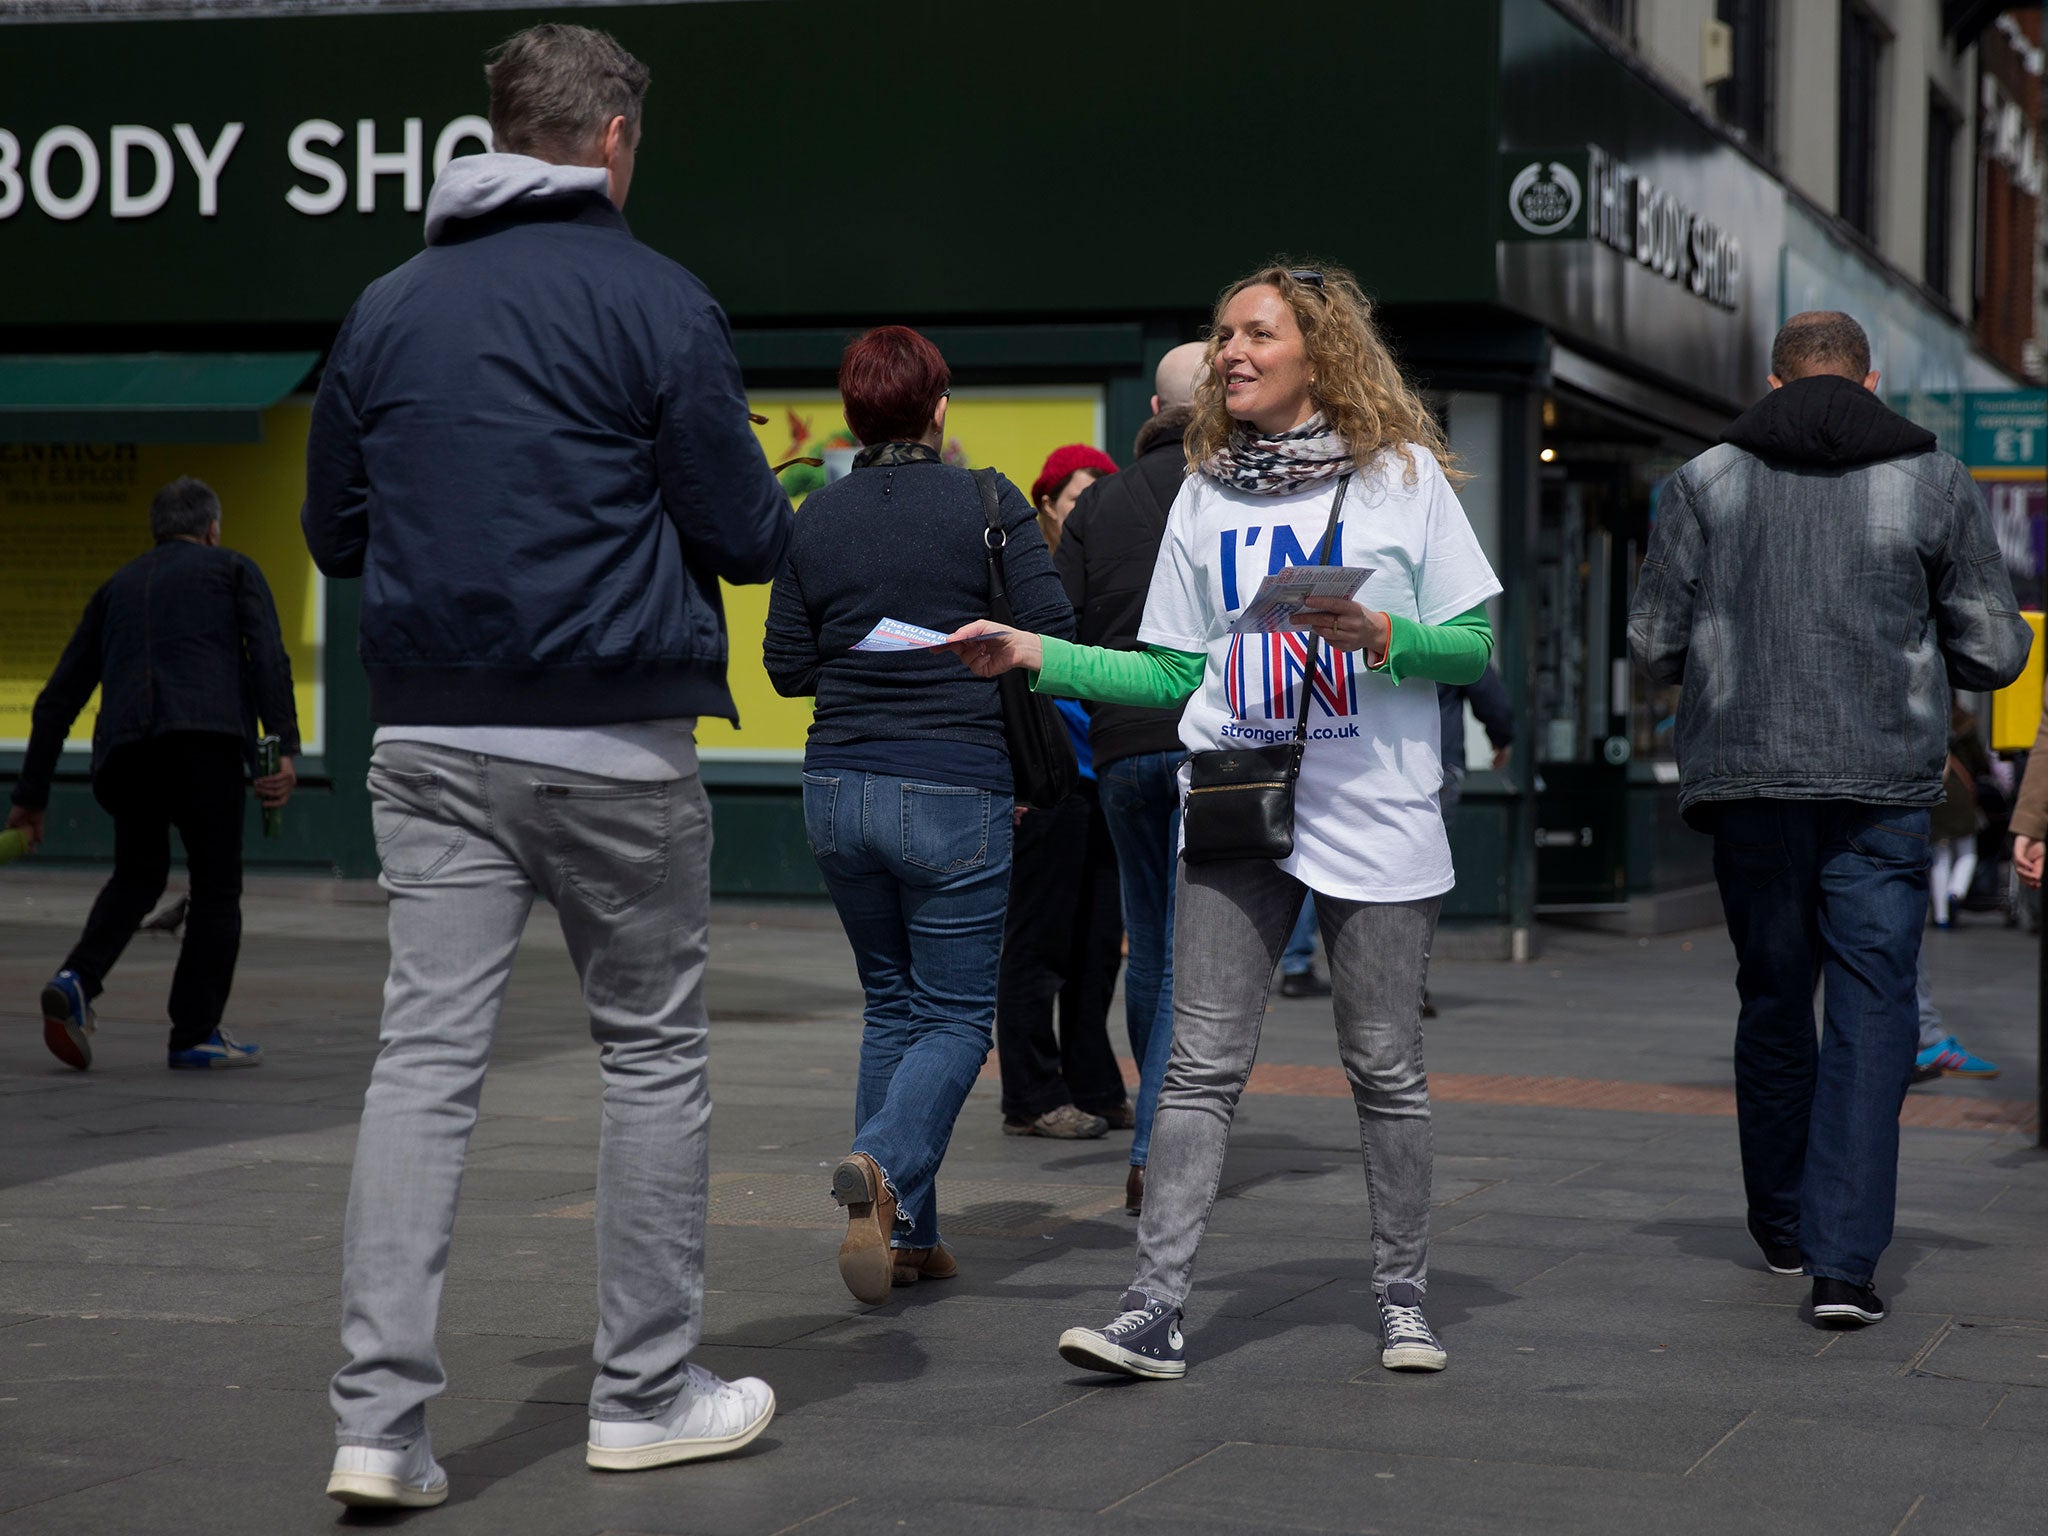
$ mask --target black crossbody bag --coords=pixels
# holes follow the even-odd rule
[[[1077,791],[1080,779],[1073,743],[1052,699],[1032,691],[1028,674],[1019,669],[1003,673],[996,679],[1017,804],[1049,811]],[[993,469],[974,470],[987,521],[983,539],[988,572],[990,616],[999,624],[1018,628],[1003,574],[1003,552],[1008,541],[1001,516]]]
[[[1295,791],[1305,749],[1307,718],[1313,691],[1318,640],[1311,635],[1308,647],[1308,668],[1301,681],[1302,696],[1294,731],[1289,741],[1275,745],[1201,751],[1190,754],[1190,786],[1184,807],[1183,856],[1190,864],[1235,859],[1282,859],[1293,853]],[[1329,564],[1343,503],[1351,475],[1340,478],[1317,564]]]

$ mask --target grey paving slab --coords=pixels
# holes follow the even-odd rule
[[[456,1498],[414,1524],[440,1532],[774,1533],[1305,1530],[1702,1531],[2011,1532],[2048,1504],[2035,1464],[2048,1424],[2042,1274],[2048,1264],[2048,1159],[2007,1134],[1907,1131],[1899,1235],[1881,1273],[1894,1316],[1862,1334],[1824,1334],[1803,1317],[1804,1283],[1765,1275],[1745,1234],[1732,1119],[1439,1102],[1429,1310],[1453,1355],[1443,1376],[1406,1378],[1379,1369],[1371,1299],[1370,1213],[1349,1101],[1251,1095],[1245,1100],[1187,1312],[1191,1375],[1180,1384],[1120,1383],[1067,1366],[1052,1348],[1062,1327],[1106,1319],[1132,1270],[1135,1224],[1119,1210],[1128,1136],[1075,1145],[1002,1136],[994,1078],[977,1084],[956,1132],[940,1189],[1014,1192],[1008,1206],[1056,1211],[1092,1191],[1097,1210],[1038,1233],[988,1225],[983,1194],[947,1206],[964,1272],[866,1309],[840,1288],[825,1177],[849,1136],[859,1002],[843,940],[828,911],[722,908],[713,931],[714,1206],[700,1363],[773,1381],[782,1407],[767,1436],[736,1461],[609,1479],[581,1466],[594,1296],[593,1192],[599,1084],[560,937],[537,919],[517,967],[482,1105],[447,1282],[440,1340],[450,1385],[431,1415]],[[324,1382],[338,1361],[338,1241],[362,1088],[375,1047],[382,911],[272,899],[252,920],[233,1018],[274,1052],[265,1070],[218,1082],[163,1074],[158,1009],[175,949],[139,946],[110,997],[104,1069],[84,1077],[52,1067],[25,1008],[92,889],[74,881],[37,921],[1,923],[0,1057],[0,1309],[0,1393],[0,1491],[27,1503],[0,1518],[15,1531],[276,1532],[336,1526],[320,1490],[331,1441]],[[1558,936],[1535,967],[1443,963],[1432,1070],[1726,1085],[1732,992],[1726,942]],[[1939,989],[1973,1048],[2004,1054],[2005,1079],[1920,1091],[2005,1098],[2031,1092],[2029,952],[1988,928],[1929,949]],[[1262,1061],[1334,1065],[1327,1005],[1278,1003],[1267,1020]],[[1852,1486],[1831,1424],[1858,1425],[1849,1460],[1878,1469]],[[35,888],[10,873],[0,906]]]

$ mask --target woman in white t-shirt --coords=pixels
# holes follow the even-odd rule
[[[977,622],[952,635],[955,650],[981,676],[1028,667],[1045,693],[1156,707],[1185,704],[1180,737],[1191,751],[1284,742],[1293,732],[1302,686],[1310,689],[1308,738],[1296,791],[1294,851],[1286,858],[1183,863],[1176,895],[1173,1050],[1155,1121],[1135,1280],[1105,1327],[1067,1329],[1059,1350],[1073,1364],[1144,1377],[1180,1377],[1186,1369],[1179,1323],[1198,1243],[1220,1180],[1230,1121],[1251,1069],[1274,970],[1306,890],[1313,891],[1331,966],[1339,1050],[1357,1105],[1366,1173],[1383,1365],[1395,1369],[1441,1370],[1446,1356],[1423,1316],[1432,1149],[1420,1024],[1423,979],[1441,897],[1454,880],[1438,799],[1441,777],[1436,684],[1476,680],[1492,649],[1483,603],[1501,591],[1452,489],[1441,433],[1394,363],[1349,272],[1270,267],[1234,283],[1220,299],[1187,441],[1191,474],[1171,507],[1136,651],[1099,650]],[[1229,627],[1268,574],[1314,561],[1340,496],[1337,536],[1327,564],[1371,569],[1355,599],[1312,598],[1307,632],[1232,634]]]

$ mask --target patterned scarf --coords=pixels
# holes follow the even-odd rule
[[[1222,484],[1255,495],[1285,494],[1353,468],[1352,456],[1344,440],[1326,423],[1324,415],[1320,411],[1296,428],[1266,436],[1240,426],[1222,449],[1198,466],[1201,472]]]
[[[892,441],[863,447],[856,453],[853,463],[855,468],[864,468],[878,465],[889,466],[923,462],[943,462],[940,453],[922,442]]]

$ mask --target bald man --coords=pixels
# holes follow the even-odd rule
[[[1749,1230],[1772,1272],[1812,1277],[1812,1319],[1821,1326],[1862,1327],[1886,1316],[1873,1276],[1893,1231],[1901,1106],[1917,1054],[1916,967],[1928,902],[1929,808],[1943,800],[1952,690],[1990,691],[2021,672],[2030,646],[1986,508],[1966,470],[1926,431],[1883,405],[1866,332],[1846,313],[1816,310],[1791,316],[1773,343],[1770,392],[1666,484],[1628,627],[1635,658],[1656,684],[1682,687],[1675,719],[1681,814],[1715,838],[1714,866],[1738,962],[1734,1073]],[[1815,978],[1824,980],[1826,1020],[1816,1041]],[[1941,1297],[1914,1293],[1917,1310],[1943,1310]]]
[[[1141,1205],[1152,1118],[1171,1043],[1172,906],[1178,826],[1179,711],[1100,705],[1091,709],[1091,742],[1103,811],[1116,849],[1129,950],[1125,982],[1129,1039],[1141,1075],[1127,1185],[1127,1208],[1135,1214]],[[1156,367],[1153,415],[1136,435],[1134,463],[1123,473],[1098,479],[1084,491],[1067,520],[1055,562],[1076,612],[1081,644],[1134,649],[1167,516],[1187,472],[1183,442],[1207,349],[1199,342],[1168,350]]]

